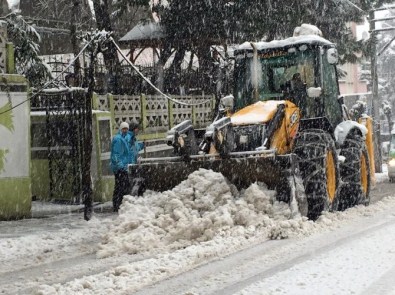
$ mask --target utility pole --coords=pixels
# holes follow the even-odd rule
[[[371,82],[372,98],[373,116],[374,122],[373,126],[374,131],[375,153],[375,172],[382,172],[382,165],[381,144],[380,123],[379,106],[378,85],[377,62],[376,38],[375,21],[375,10],[371,10],[369,14],[369,19],[371,35],[370,39],[371,49]]]
[[[382,161],[381,148],[379,107],[378,84],[377,61],[377,56],[381,55],[389,46],[395,39],[395,37],[390,40],[377,54],[376,44],[377,36],[376,38],[378,32],[387,31],[395,31],[395,27],[384,28],[376,29],[376,22],[380,22],[395,19],[395,16],[375,19],[375,11],[382,11],[391,9],[395,8],[393,5],[385,7],[372,10],[369,13],[369,19],[371,38],[371,73],[373,108],[374,129],[375,153],[375,166],[376,172],[382,172]]]
[[[85,103],[84,130],[85,134],[84,139],[83,151],[82,184],[82,193],[84,204],[84,218],[87,222],[91,219],[93,211],[93,197],[91,177],[91,169],[92,141],[92,105],[93,89],[95,85],[94,78],[94,67],[96,55],[96,51],[91,50],[90,55],[90,63],[88,73],[88,87],[87,92],[85,95]]]
[[[77,25],[80,24],[81,18],[81,1],[79,0],[73,0],[72,5],[72,16],[70,26],[70,31],[72,47],[73,52],[75,56],[79,53],[80,50],[78,45],[77,34]],[[81,67],[79,59],[76,59],[74,65],[74,80],[73,78],[74,85],[69,85],[72,86],[81,86],[81,70],[80,72]]]

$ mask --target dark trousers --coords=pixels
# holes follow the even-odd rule
[[[130,194],[130,183],[129,179],[128,172],[124,170],[120,170],[114,173],[115,177],[115,183],[113,197],[113,205],[114,211],[118,211],[123,199],[123,196],[126,195]]]

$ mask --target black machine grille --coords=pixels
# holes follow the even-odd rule
[[[264,134],[266,128],[266,124],[255,124],[257,125],[233,126],[234,133],[235,145],[235,151],[247,151],[254,150],[258,147],[262,146],[263,142]]]

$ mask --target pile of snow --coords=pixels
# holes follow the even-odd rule
[[[269,231],[257,227],[255,230],[245,231],[241,230],[239,236],[235,230],[232,236],[224,231],[209,241],[200,243],[172,251],[172,250],[154,255],[147,255],[145,259],[140,259],[133,261],[125,261],[124,265],[118,266],[97,274],[75,279],[64,284],[46,285],[41,285],[36,294],[130,294],[152,284],[187,271],[209,261],[223,257],[245,248],[264,242],[268,238],[261,234]],[[343,212],[325,213],[315,222],[298,218],[290,220],[281,220],[275,221],[271,219],[272,228],[279,231],[291,233],[297,237],[326,233],[337,228],[360,224],[361,218],[377,215],[377,211],[386,214],[395,208],[395,197],[388,197],[370,206],[358,206],[347,210]],[[114,228],[121,230],[120,222]],[[125,207],[121,217],[126,214]],[[294,251],[301,246],[296,245]],[[125,235],[124,243],[128,242]],[[262,189],[253,184],[256,189]],[[273,254],[274,260],[277,254]],[[124,233],[117,233],[123,236]],[[209,173],[210,178],[213,173]]]
[[[270,235],[270,229],[275,226],[276,222],[289,220],[293,215],[288,204],[275,201],[275,192],[268,190],[264,185],[252,184],[246,191],[238,192],[220,173],[216,173],[210,170],[201,169],[191,174],[186,180],[172,190],[161,193],[148,192],[141,198],[130,196],[126,196],[121,207],[119,217],[105,236],[98,252],[98,257],[106,257],[124,252],[132,254],[169,247],[173,249],[184,248],[190,245],[211,240],[216,236],[226,235],[251,236],[258,228],[267,228]]]
[[[192,174],[174,189],[160,193],[150,191],[146,193],[143,198],[132,196],[125,196],[118,219],[114,220],[105,235],[97,253],[98,259],[123,254],[154,253],[185,248],[189,246],[213,240],[217,237],[240,237],[244,239],[250,239],[258,234],[266,239],[279,239],[308,236],[326,227],[331,227],[337,219],[344,219],[342,212],[329,213],[325,211],[315,223],[295,212],[297,209],[275,199],[275,191],[267,189],[266,185],[255,183],[245,190],[238,192],[236,188],[228,182],[222,174],[204,169],[200,169]]]

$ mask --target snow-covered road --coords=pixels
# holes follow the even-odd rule
[[[306,238],[269,241],[206,264],[198,268],[137,292],[137,294],[283,294],[388,294],[395,291],[393,280],[395,269],[395,215],[392,206],[390,210],[382,212],[378,215],[359,218],[354,222],[333,231],[317,234]]]
[[[392,279],[395,274],[395,200],[394,185],[387,182],[378,184],[372,193],[372,204],[367,207],[361,206],[342,212],[326,213],[315,223],[292,215],[287,207],[270,202],[271,192],[255,186],[243,192],[245,201],[231,197],[234,193],[218,175],[212,174],[202,179],[202,175],[197,175],[183,186],[166,194],[152,195],[145,199],[127,198],[119,216],[109,213],[96,214],[93,220],[86,223],[78,213],[63,214],[46,218],[4,222],[0,222],[0,294],[242,294],[395,294],[395,284]]]

